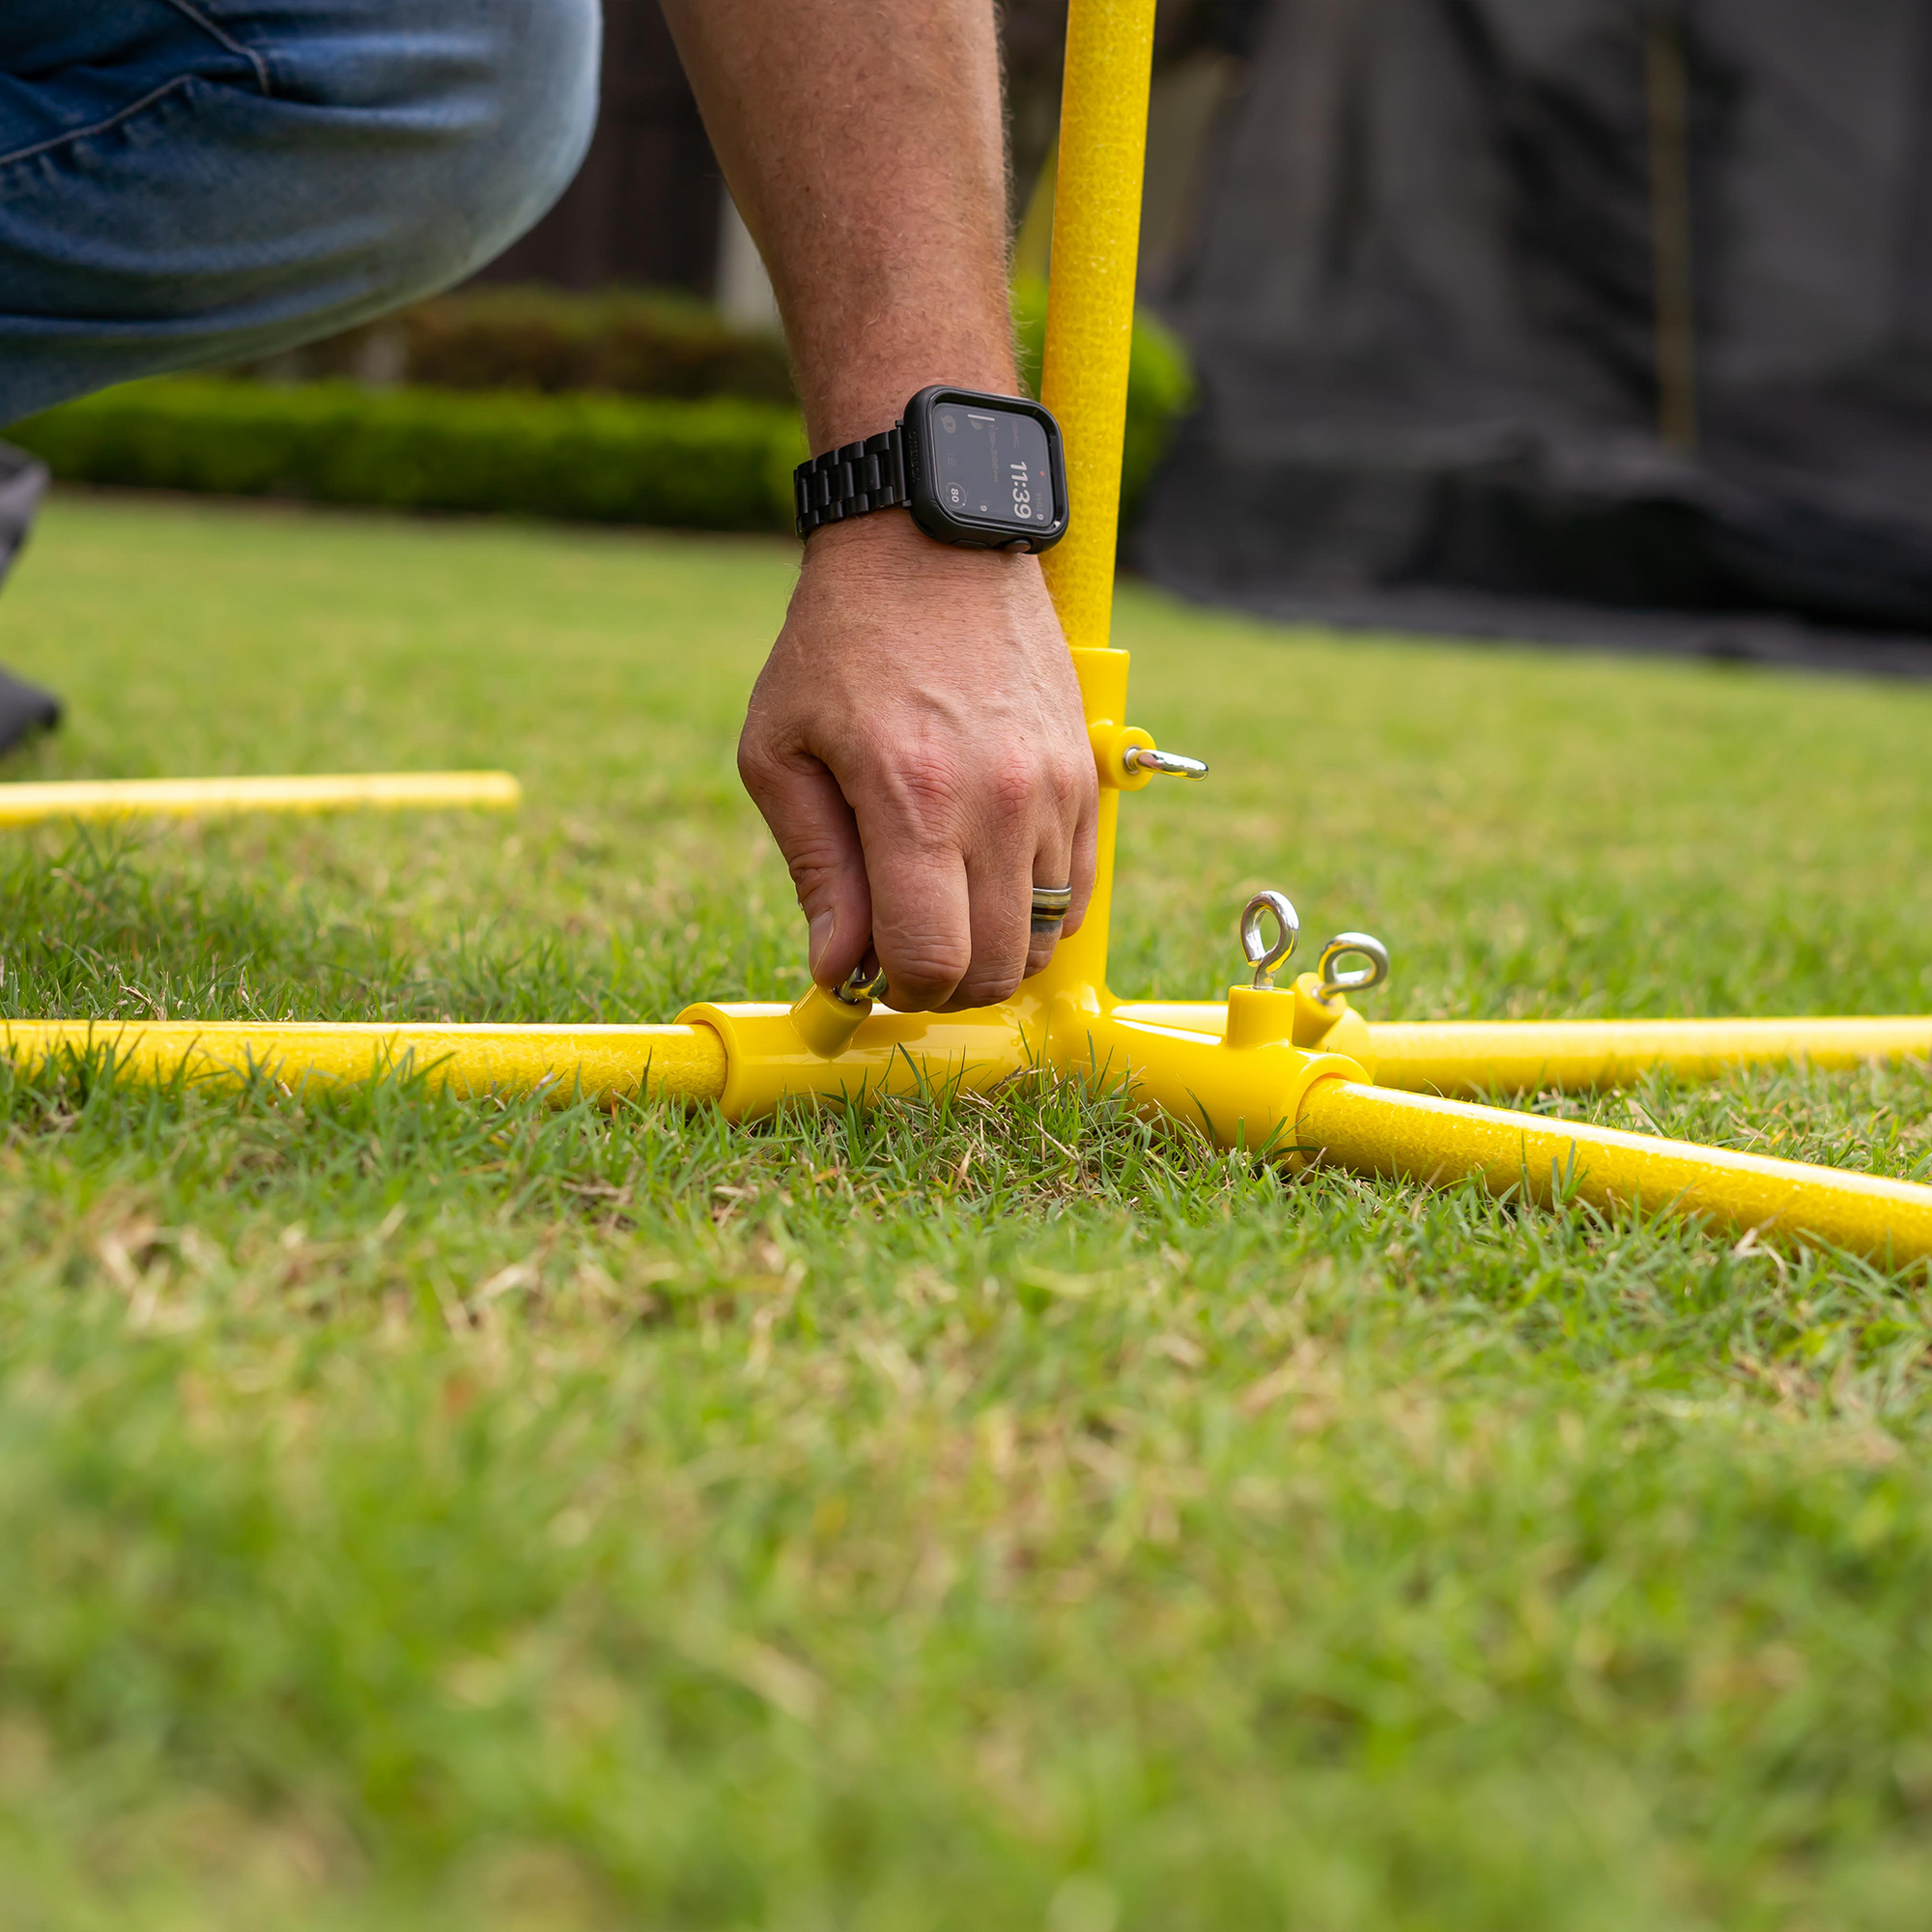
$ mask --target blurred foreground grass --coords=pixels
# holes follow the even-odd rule
[[[0,1085],[0,1887],[10,1925],[879,1928],[1918,1926],[1932,1879],[1932,1400],[1927,1283],[1657,1228],[1354,1182],[1260,1177],[1068,1091],[735,1132],[711,1120],[459,1104],[400,1085],[298,1103],[121,1091],[84,1075]],[[789,547],[70,498],[55,505],[0,611],[0,660],[63,691],[71,724],[9,775],[194,773],[505,763],[526,781],[525,812],[8,837],[0,1009],[14,1013],[666,1017],[695,994],[776,997],[800,983],[799,922],[731,765],[738,710],[789,585]],[[1115,978],[1122,992],[1204,997],[1234,976],[1233,914],[1258,884],[1289,890],[1314,932],[1366,925],[1392,944],[1391,1015],[1918,1009],[1932,1006],[1932,692],[1737,670],[1294,635],[1128,592],[1119,638],[1135,650],[1135,715],[1215,777],[1128,801]],[[1588,1106],[1595,1118],[1899,1174],[1932,1173],[1932,1081],[1918,1068],[1649,1088]]]

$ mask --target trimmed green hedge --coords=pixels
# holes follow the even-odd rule
[[[472,394],[422,389],[375,390],[341,382],[279,385],[204,378],[170,378],[131,384],[26,420],[8,431],[9,440],[40,456],[63,480],[413,509],[513,512],[565,519],[734,530],[790,529],[792,522],[791,469],[807,453],[799,419],[789,408],[726,398],[683,403],[592,395]]]
[[[781,404],[721,395],[698,401],[606,394],[370,387],[343,380],[279,384],[216,377],[176,377],[130,384],[30,419],[6,432],[68,481],[413,509],[519,513],[571,520],[731,530],[788,530],[792,526],[791,469],[808,453],[797,412]],[[1194,388],[1184,355],[1165,330],[1142,317],[1134,330],[1123,467],[1122,525],[1130,527],[1175,423]],[[1015,314],[1024,378],[1036,387],[1044,334],[1045,288],[1017,289]]]
[[[346,378],[370,381],[379,370],[387,383],[461,390],[595,391],[689,399],[725,395],[782,404],[796,401],[784,346],[778,335],[733,327],[709,304],[674,291],[626,288],[576,293],[541,287],[472,285],[235,371],[285,382]]]

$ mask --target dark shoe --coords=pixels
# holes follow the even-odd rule
[[[52,695],[5,671],[0,668],[0,753],[10,751],[37,731],[56,729],[62,715],[61,701]]]
[[[0,581],[4,578],[28,534],[49,476],[44,467],[23,452],[0,442]],[[0,753],[10,750],[33,732],[57,727],[62,714],[59,698],[0,669]]]

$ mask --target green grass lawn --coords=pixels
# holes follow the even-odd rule
[[[81,1069],[0,1090],[0,1922],[35,1927],[584,1927],[1239,1932],[1243,1929],[1920,1927],[1932,1878],[1932,1291],[1829,1256],[1746,1253],[1688,1231],[1322,1177],[1289,1182],[1154,1131],[1074,1090],[733,1131],[713,1119],[458,1103],[407,1085],[300,1099],[120,1091]],[[737,716],[793,571],[789,546],[77,498],[57,501],[0,607],[0,660],[66,694],[71,724],[8,777],[506,764],[526,781],[524,811],[3,836],[0,1011],[21,1014],[663,1018],[695,995],[780,997],[802,984],[802,929],[732,765]],[[1114,980],[1128,994],[1207,997],[1236,975],[1237,907],[1260,885],[1288,890],[1315,936],[1351,924],[1385,936],[1397,969],[1371,1016],[1922,1010],[1932,1006],[1932,689],[1284,632],[1126,591],[1118,639],[1135,651],[1135,716],[1215,776],[1127,800]],[[1932,1178],[1932,1079],[1918,1066],[1533,1103],[1850,1166]]]

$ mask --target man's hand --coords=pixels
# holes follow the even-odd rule
[[[1053,938],[1030,935],[1031,887],[1073,885],[1075,901],[1064,930],[1079,925],[1094,879],[1097,782],[1070,659],[1036,557],[943,547],[920,533],[903,511],[887,511],[819,531],[810,539],[787,620],[753,693],[739,753],[740,773],[784,855],[809,923],[810,969],[819,984],[837,986],[872,948],[889,978],[888,1001],[901,1010],[982,1006],[1004,999],[1052,955]]]
[[[1069,929],[1084,910],[1093,880],[1096,781],[1070,661],[1036,558],[942,547],[919,533],[904,509],[887,509],[819,530],[810,539],[788,620],[754,693],[739,755],[742,774],[785,855],[810,922],[812,976],[836,987],[873,945],[898,1009],[980,1005],[1004,997],[1053,950],[1028,945],[1031,885],[1075,888]],[[1017,389],[1007,277],[1007,187],[995,0],[662,0],[726,179],[773,275],[812,450],[834,448],[890,427],[918,389],[936,383],[1009,396]]]

